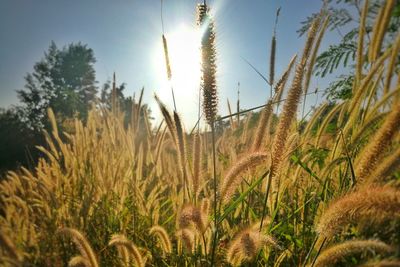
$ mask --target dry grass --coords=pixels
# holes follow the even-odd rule
[[[294,56],[275,84],[275,96],[267,101],[262,113],[230,114],[231,125],[217,130],[217,98],[215,26],[205,4],[198,5],[199,23],[206,33],[202,43],[202,68],[203,112],[211,129],[190,134],[185,131],[178,113],[173,113],[156,97],[164,122],[155,129],[143,114],[142,92],[132,109],[132,121],[126,127],[123,113],[117,106],[109,110],[93,108],[86,122],[75,119],[68,131],[58,130],[55,115],[48,110],[52,129],[44,134],[47,144],[38,148],[44,155],[33,169],[22,168],[9,172],[0,185],[0,266],[7,266],[196,266],[224,266],[246,264],[253,266],[304,266],[314,263],[324,267],[326,262],[357,264],[365,262],[363,250],[384,254],[399,246],[400,199],[399,182],[400,116],[399,87],[390,85],[396,78],[396,53],[400,46],[398,37],[395,45],[387,48],[381,42],[386,33],[388,12],[393,2],[388,0],[375,20],[383,22],[372,30],[372,42],[367,38],[364,26],[367,14],[362,12],[353,98],[338,104],[323,103],[308,117],[300,123],[297,115],[304,91],[309,86],[314,62],[324,31],[329,25],[326,17],[317,18],[310,30],[302,56],[297,64]],[[387,266],[399,260],[395,253],[389,263],[373,257],[370,262]],[[291,86],[286,86],[291,70],[296,65]],[[270,193],[271,177],[277,184]],[[276,114],[279,103],[283,103],[283,111]],[[245,228],[255,222],[256,227]],[[379,238],[383,242],[370,239]]]

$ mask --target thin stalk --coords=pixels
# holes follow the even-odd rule
[[[267,203],[268,198],[270,189],[271,187],[272,178],[273,178],[271,174],[273,172],[270,172],[268,176],[269,179],[268,180],[267,188],[265,197],[263,206],[263,210],[261,219],[259,231],[261,232],[263,226],[264,218],[266,213]]]
[[[211,266],[214,266],[215,252],[217,244],[218,232],[218,227],[217,206],[217,184],[216,167],[215,136],[215,126],[214,122],[211,123],[212,139],[212,147],[213,167],[213,171],[214,179],[213,177],[214,197],[214,231],[213,243],[211,259]]]

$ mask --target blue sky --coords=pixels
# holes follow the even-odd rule
[[[160,0],[57,0],[42,0],[38,1],[24,0],[2,0],[0,11],[0,107],[7,107],[18,102],[15,90],[23,88],[25,74],[32,71],[34,63],[40,60],[52,40],[60,47],[72,42],[81,41],[93,49],[97,60],[95,67],[99,86],[109,79],[115,70],[118,83],[125,82],[127,86],[126,94],[131,95],[145,86],[145,102],[149,103],[156,117],[158,113],[152,97],[154,92],[159,93],[168,106],[172,108],[172,103],[168,93],[160,92],[162,85],[159,69],[164,66],[164,62],[157,62],[155,55],[160,52],[161,43]],[[304,38],[299,38],[296,32],[302,20],[312,13],[318,11],[321,6],[321,0],[281,1],[253,0],[214,0],[208,2],[213,9],[215,16],[217,36],[218,68],[218,84],[220,101],[219,114],[227,114],[226,99],[229,98],[232,104],[236,101],[237,82],[241,84],[240,100],[242,108],[248,108],[265,103],[269,95],[269,89],[264,82],[241,58],[246,58],[264,74],[268,74],[269,49],[276,9],[282,7],[277,32],[277,52],[276,75],[278,77],[294,54],[302,51]],[[195,5],[200,1],[182,0],[164,0],[164,16],[165,32],[168,39],[181,26],[195,27]],[[188,129],[196,118],[197,88],[177,88],[177,107],[183,118]],[[321,50],[329,44],[337,42],[338,35],[333,32],[326,34]],[[311,90],[316,86],[323,87],[328,81],[319,78],[312,83]],[[311,96],[307,105],[314,104],[316,100]]]

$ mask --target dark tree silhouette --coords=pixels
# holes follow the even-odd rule
[[[17,91],[20,100],[23,104],[23,118],[30,128],[37,130],[43,129],[46,125],[47,118],[46,113],[47,108],[52,108],[56,115],[60,119],[76,116],[80,118],[85,119],[92,103],[95,101],[97,92],[94,65],[96,61],[93,50],[80,43],[73,43],[59,49],[53,41],[42,59],[34,65],[34,71],[25,75],[25,89]]]

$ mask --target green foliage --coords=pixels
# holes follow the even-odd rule
[[[350,75],[342,75],[338,77],[338,79],[330,83],[329,87],[327,88],[326,93],[328,100],[333,101],[350,99],[352,96],[352,88],[354,80],[354,76]]]
[[[97,90],[96,86],[94,64],[96,60],[94,56],[93,50],[80,43],[73,43],[59,49],[53,41],[42,59],[34,65],[34,71],[25,75],[25,89],[17,91],[19,98],[23,105],[23,118],[30,128],[37,130],[43,129],[47,123],[46,109],[51,107],[58,117],[65,118],[76,116],[76,114],[81,118],[85,119],[91,105],[95,102]]]
[[[33,147],[37,144],[42,142],[42,138],[26,126],[21,117],[23,112],[18,108],[15,107],[7,109],[0,109],[0,176],[5,170],[14,169],[21,165],[27,166],[38,157],[38,151]]]
[[[317,58],[315,67],[316,69],[315,73],[318,76],[324,77],[327,73],[331,73],[338,68],[340,63],[342,62],[344,67],[346,67],[350,58],[353,62],[354,61],[356,54],[357,49],[357,45],[354,41],[350,43],[341,43],[337,45],[331,45],[327,50],[320,54]]]

